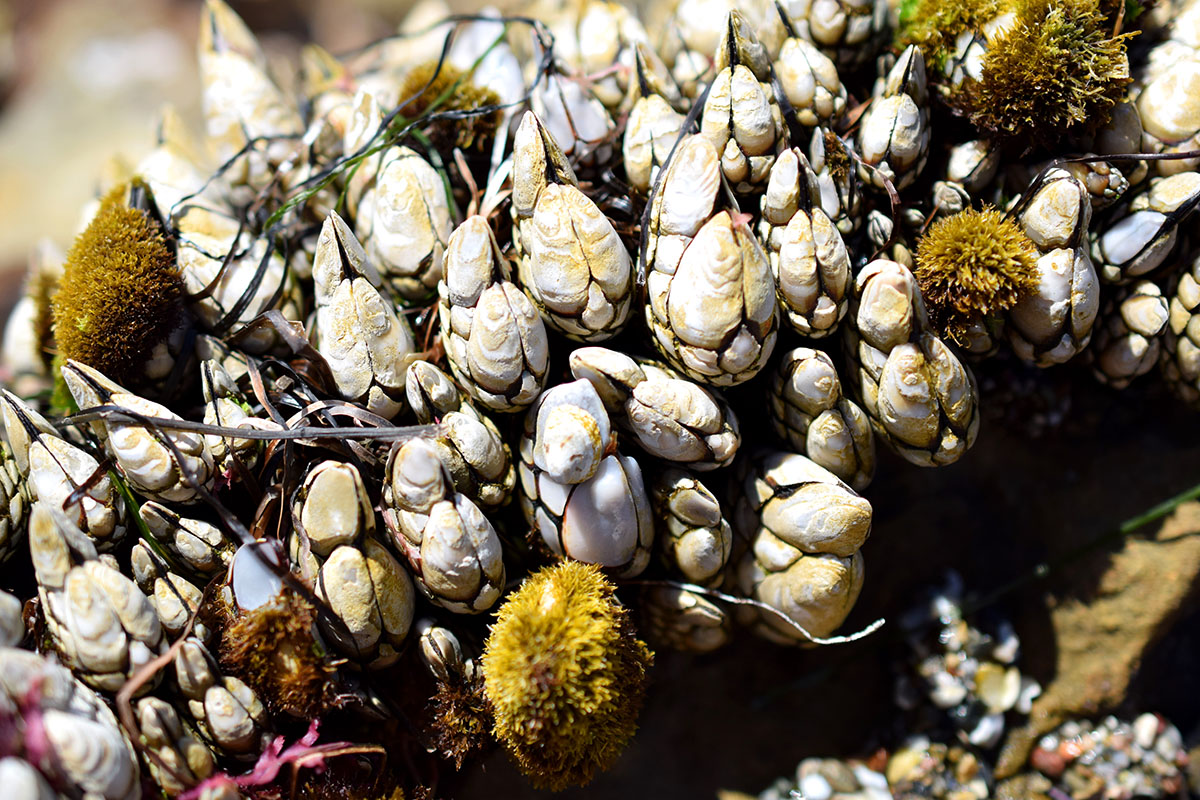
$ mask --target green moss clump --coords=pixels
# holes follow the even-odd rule
[[[415,67],[405,75],[398,94],[401,115],[408,120],[418,119],[430,113],[463,112],[458,118],[446,118],[435,121],[428,128],[429,134],[436,144],[469,149],[474,145],[482,148],[493,135],[501,119],[500,109],[489,112],[479,112],[484,108],[498,105],[501,99],[492,89],[475,85],[465,73],[445,62],[430,61]],[[445,94],[445,98],[437,102]]]
[[[900,24],[897,30],[897,42],[901,47],[914,44],[920,47],[929,66],[938,67],[954,52],[957,38],[964,32],[981,29],[983,25],[996,17],[1001,12],[1001,0],[906,0],[901,5]]]
[[[469,678],[453,679],[449,682],[438,682],[437,687],[427,706],[428,715],[431,722],[431,737],[438,751],[445,757],[454,760],[456,769],[461,769],[464,760],[473,753],[481,750],[490,742],[489,731],[493,723],[491,709],[483,690],[482,675],[476,674]]]
[[[482,655],[484,689],[495,716],[494,733],[535,787],[556,790],[589,782],[596,771],[610,767],[634,733],[646,686],[646,673],[653,655],[637,637],[627,610],[615,599],[613,585],[596,566],[567,560],[530,576],[499,610]]]
[[[1024,139],[1031,144],[1049,145],[1078,130],[1094,131],[1109,120],[1113,106],[1122,99],[1131,78],[1125,47],[1129,34],[1111,37],[1096,0],[1016,0],[1011,9],[1016,16],[1013,24],[989,41],[979,81],[967,81],[953,100],[981,130],[1004,137]]]
[[[944,334],[957,341],[964,341],[965,333],[972,325],[1011,308],[1024,296],[1036,288],[1038,281],[1036,266],[1039,253],[1035,246],[1016,223],[994,208],[970,209],[936,221],[918,242],[915,274],[924,300],[935,324]]]
[[[119,186],[104,197],[94,219],[77,238],[67,256],[58,290],[51,301],[51,314],[59,364],[70,358],[95,368],[119,383],[136,385],[139,372],[155,346],[168,336],[182,314],[183,283],[161,227],[146,211],[126,205],[129,186]]]
[[[328,706],[333,691],[329,673],[313,633],[315,610],[307,601],[286,587],[277,597],[267,604],[243,613],[224,629],[219,650],[221,667],[231,674],[241,679],[255,691],[268,709],[275,713],[283,712],[302,718],[318,717]]]

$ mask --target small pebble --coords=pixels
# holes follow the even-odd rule
[[[1033,752],[1031,756],[1031,765],[1037,770],[1048,777],[1056,779],[1062,774],[1066,766],[1066,762],[1058,752],[1057,748],[1047,749],[1039,745]]]
[[[1148,750],[1153,746],[1158,732],[1158,718],[1153,714],[1147,713],[1139,716],[1134,722],[1133,727],[1134,741],[1142,748]]]
[[[815,774],[811,774],[806,776],[800,783],[798,788],[805,800],[829,800],[833,795],[833,790],[828,781],[820,775]]]
[[[990,749],[998,744],[1004,730],[1004,722],[1003,715],[998,713],[984,715],[968,736],[968,741],[974,745],[986,749]]]

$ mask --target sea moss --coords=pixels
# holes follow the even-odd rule
[[[451,112],[447,117],[431,122],[427,129],[435,144],[466,149],[476,146],[482,148],[494,133],[502,115],[498,108],[488,111],[483,109],[500,105],[500,98],[492,89],[478,86],[462,71],[445,62],[430,61],[413,68],[404,78],[398,93],[401,115],[408,120],[418,119],[428,114]]]
[[[1021,139],[1035,145],[1052,145],[1073,131],[1095,131],[1110,119],[1112,108],[1122,99],[1131,80],[1126,48],[1127,35],[1111,36],[1096,0],[1016,0],[1012,7],[1015,18],[1012,24],[990,39],[978,81],[968,80],[951,101],[966,113],[980,130],[1003,137]]]
[[[918,242],[915,274],[924,300],[936,326],[944,333],[957,341],[962,341],[969,327],[1012,307],[1037,285],[1037,248],[1016,223],[994,208],[970,209],[936,221]]]
[[[499,610],[482,658],[485,692],[495,714],[494,733],[535,787],[557,790],[589,782],[597,770],[606,769],[614,762],[635,731],[646,688],[646,673],[653,656],[636,634],[627,610],[614,598],[615,587],[596,566],[568,560],[530,576]]]
[[[102,200],[95,217],[75,241],[66,258],[63,276],[51,302],[52,326],[59,364],[71,359],[90,365],[119,383],[137,385],[140,370],[156,345],[165,339],[181,318],[184,287],[162,227],[147,211],[127,204],[131,186],[125,185],[113,189]]]

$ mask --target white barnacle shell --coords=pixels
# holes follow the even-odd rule
[[[1020,214],[1019,221],[1025,233],[1043,253],[1059,248],[1076,247],[1086,233],[1091,217],[1091,201],[1086,187],[1066,170],[1055,167],[1047,171]]]
[[[0,590],[0,647],[12,647],[18,645],[25,634],[25,625],[22,615],[23,604],[15,596]]]
[[[231,159],[251,140],[261,137],[298,137],[305,128],[297,110],[267,74],[265,55],[255,38],[239,17],[221,0],[207,0],[198,43],[199,62],[204,116],[210,145],[219,161]],[[269,180],[267,161],[280,162],[296,144],[278,140],[267,143],[264,154],[262,144],[243,165],[240,172],[226,175],[231,182],[243,182],[258,186]]]
[[[22,800],[56,800],[60,797],[36,768],[27,761],[15,756],[6,756],[0,759],[0,782],[13,796]]]
[[[706,389],[686,379],[656,375],[634,385],[624,409],[629,426],[644,449],[653,455],[700,470],[715,469],[730,464],[741,442],[736,419],[727,406]]]
[[[585,347],[574,350],[569,357],[570,371],[575,378],[587,380],[592,385],[610,414],[622,414],[626,401],[630,398],[633,387],[647,378],[646,374],[636,360],[627,354],[601,347]]]
[[[722,68],[713,79],[701,118],[701,134],[709,138],[719,154],[722,172],[738,192],[750,192],[766,183],[778,146],[786,141],[787,134],[770,86],[761,82],[749,66],[738,63]]]
[[[340,627],[322,619],[321,630],[340,651],[360,658],[375,655],[371,662],[373,667],[382,667],[394,662],[399,654],[398,649],[411,627],[414,611],[414,593],[411,579],[407,572],[385,548],[369,536],[359,546],[339,545],[321,566],[315,589],[318,596],[327,603],[349,632],[349,639]]]
[[[855,281],[855,292],[858,302],[855,324],[858,334],[865,343],[884,352],[901,343],[909,341],[924,323],[917,308],[919,293],[914,276],[908,269],[899,263],[883,259],[878,259],[866,265],[857,275]]]
[[[831,334],[847,311],[851,277],[850,256],[839,231],[821,207],[819,186],[807,160],[798,148],[789,148],[781,153],[772,169],[767,191],[761,202],[763,213],[760,228],[775,279],[781,312],[793,327],[803,335],[815,338]]]
[[[307,474],[294,503],[294,514],[308,538],[309,547],[317,556],[326,557],[337,547],[357,541],[360,537],[373,533],[375,526],[374,512],[365,486],[357,468],[351,464],[328,460],[315,465]]]
[[[653,540],[653,520],[638,464],[631,458],[609,455],[602,462],[592,477],[579,484],[556,483],[547,473],[535,473],[532,465],[523,461],[521,471],[524,507],[531,523],[536,525],[545,543],[555,554],[610,568],[622,577],[631,577],[641,573],[649,562],[649,549]]]
[[[69,515],[74,523],[101,549],[110,550],[123,539],[126,531],[124,503],[120,501],[110,477],[106,475],[89,484],[100,463],[85,451],[56,436],[40,432],[27,447],[28,487],[34,499]],[[66,507],[65,502],[74,495],[77,489],[88,485],[74,506]],[[17,419],[7,416],[12,407],[5,405],[6,422],[12,432]]]
[[[210,576],[226,566],[232,556],[233,546],[215,525],[200,519],[186,518],[153,500],[141,505],[140,514],[152,536],[191,569],[202,575]]]
[[[549,325],[570,337],[583,341],[595,341],[611,337],[628,322],[632,306],[633,273],[629,254],[610,222],[592,201],[574,185],[549,184],[540,194],[531,219],[519,227],[527,255],[520,272],[523,285]]]
[[[544,324],[532,302],[510,280],[494,236],[485,218],[474,214],[452,232],[447,248],[444,280],[439,284],[439,313],[450,366],[471,395],[489,409],[500,411],[516,411],[528,407],[544,387],[548,369],[549,349]]]
[[[210,776],[214,770],[215,763],[212,751],[189,730],[185,730],[175,709],[164,701],[156,697],[143,697],[135,705],[138,728],[146,745],[152,749],[154,755],[146,759],[147,765],[155,781],[170,795],[181,794]]]
[[[374,187],[363,194],[358,211],[356,234],[367,246],[367,254],[399,296],[408,300],[421,301],[432,295],[442,275],[444,249],[452,226],[445,185],[441,177],[425,159],[406,147],[395,147],[386,151],[378,167]]]
[[[79,552],[84,559],[95,558],[95,552],[77,531],[71,532],[68,519],[62,518],[63,528],[47,508],[37,503],[31,514],[30,543],[51,642],[81,679],[98,688],[116,692],[138,670],[165,648],[160,621],[152,603],[131,580],[103,561],[87,560],[77,566],[70,566],[70,549]]]
[[[455,491],[435,448],[424,440],[414,439],[400,447],[392,460],[390,491],[384,496],[390,507],[389,527],[395,545],[403,551],[413,568],[421,591],[437,604],[460,613],[476,613],[491,607],[498,598],[503,584],[504,569],[499,538],[485,516],[469,498]]]
[[[823,352],[806,348],[797,348],[785,354],[773,379],[769,397],[769,411],[775,431],[794,451],[807,456],[817,464],[827,469],[859,491],[869,483],[873,475],[875,462],[875,444],[868,418],[861,408],[843,396],[841,384],[831,358]]]
[[[278,307],[289,319],[299,315],[285,299],[286,265],[281,255],[270,247],[266,237],[254,238],[240,227],[239,221],[228,213],[194,200],[186,202],[177,209],[175,221],[179,231],[177,253],[180,273],[189,296],[195,296],[188,306],[207,329],[220,333],[230,326],[244,326],[264,312]],[[277,343],[277,335],[272,331],[258,330],[243,339],[242,347],[249,352],[264,352]],[[241,307],[235,319],[229,319],[234,309]]]
[[[652,479],[650,488],[656,520],[661,534],[659,541],[664,560],[691,582],[703,584],[719,581],[731,553],[733,538],[732,529],[713,493],[694,476],[679,468],[671,468],[662,471]]]
[[[546,129],[562,147],[564,153],[577,159],[582,163],[603,163],[611,156],[611,146],[606,143],[615,124],[602,103],[581,81],[568,80],[557,74],[551,74],[535,83],[530,100],[533,112],[541,119]]]
[[[139,770],[131,749],[119,728],[112,724],[86,718],[65,710],[49,709],[42,713],[42,723],[45,736],[65,777],[87,797],[115,798],[132,798],[140,795]]]
[[[761,527],[789,545],[809,553],[829,553],[843,558],[852,555],[862,546],[870,532],[872,512],[870,503],[858,495],[833,474],[801,455],[778,452],[763,454],[753,459],[751,468],[743,482],[744,496],[736,511],[737,526],[751,534]]]
[[[745,556],[739,568],[739,579],[742,590],[755,599],[778,611],[816,638],[829,636],[840,626],[852,609],[860,593],[864,576],[863,557],[859,551],[845,558],[826,553],[809,554],[765,532],[756,538],[752,551]],[[754,631],[769,639],[782,643],[804,643],[808,638],[773,614],[760,612]]]
[[[67,670],[52,660],[28,651],[0,647],[0,700],[13,718],[16,751],[0,761],[0,780],[9,794],[21,798],[83,797],[92,800],[135,800],[142,795],[136,754],[121,730],[113,713],[95,693],[71,676]],[[50,790],[46,777],[66,795]],[[40,720],[40,732],[34,733],[34,719]],[[19,709],[30,708],[32,714],[14,713]],[[28,762],[35,761],[37,770]]]
[[[647,192],[655,180],[659,169],[666,160],[681,130],[685,117],[674,110],[665,98],[657,94],[651,94],[638,98],[630,112],[626,125],[623,141],[623,152],[626,174],[631,186],[641,192]]]
[[[590,383],[583,379],[559,385],[543,393],[529,415],[532,422],[533,460],[539,469],[547,473],[551,479],[564,484],[580,483],[594,475],[610,444],[611,432],[609,417],[598,394]]]
[[[711,652],[729,643],[733,636],[733,624],[729,614],[717,604],[696,592],[672,586],[648,586],[640,595],[640,607],[647,636],[656,644],[663,644],[681,651],[702,653]]]
[[[504,583],[504,569],[500,541],[491,524],[475,504],[460,493],[435,503],[427,514],[413,515],[400,514],[400,525],[406,536],[405,549],[417,573],[418,584],[429,598],[439,605],[460,613],[476,613],[489,609],[499,597]]]
[[[1177,238],[1179,225],[1200,200],[1200,173],[1186,172],[1155,179],[1132,199],[1124,215],[1119,217],[1105,230],[1095,234],[1092,253],[1097,262],[1101,279],[1112,283],[1124,283],[1153,271],[1163,264],[1173,249]]]
[[[784,42],[775,63],[775,73],[788,101],[796,112],[798,121],[804,125],[831,124],[839,118],[845,109],[847,94],[832,60],[809,42],[801,38],[789,37]]]
[[[1040,366],[1063,363],[1087,346],[1099,310],[1100,286],[1095,269],[1086,251],[1081,247],[1071,248],[1061,247],[1046,252],[1037,261],[1038,284],[1034,292],[1022,299],[1009,312],[1009,339],[1017,355]]]
[[[862,179],[881,189],[886,185],[885,179],[893,183],[896,189],[903,189],[912,183],[925,164],[931,135],[924,58],[919,48],[910,44],[889,72],[882,88],[861,120],[858,141],[863,164],[859,167]]]
[[[768,260],[751,233],[724,211],[710,219],[686,246],[673,275],[660,274],[657,269],[649,284],[650,300],[646,308],[646,321],[655,336],[655,344],[669,362],[692,378],[713,385],[735,385],[751,378],[763,367],[775,344],[777,323],[775,290]]]
[[[1200,260],[1193,261],[1191,268],[1180,276],[1169,301],[1168,329],[1165,336],[1161,364],[1162,372],[1168,383],[1184,400],[1194,405],[1200,405]]]
[[[463,397],[446,374],[428,362],[418,361],[409,366],[406,391],[418,421],[423,424],[440,423],[438,435],[430,440],[457,490],[489,510],[506,503],[516,480],[509,450],[493,421],[476,409],[467,398]]]
[[[1099,380],[1121,389],[1135,378],[1149,371],[1159,360],[1162,336],[1167,330],[1170,317],[1169,302],[1157,285],[1150,281],[1140,281],[1114,298],[1101,320],[1089,350],[1093,363],[1093,372]]]
[[[199,703],[200,715],[213,741],[224,750],[233,753],[253,753],[261,746],[263,737],[263,726],[266,720],[266,711],[256,694],[242,680],[232,677],[222,677],[220,681],[204,690],[202,699]]]
[[[953,463],[970,447],[976,437],[979,421],[974,383],[969,372],[943,342],[931,333],[924,333],[918,342],[898,345],[890,350],[878,381],[879,388],[875,406],[879,421],[894,447],[910,461],[926,466]]]
[[[361,402],[372,412],[388,418],[397,415],[403,406],[404,370],[416,348],[411,331],[403,317],[397,315],[391,304],[363,274],[366,254],[342,219],[332,211],[322,227],[313,266],[313,276],[317,306],[316,323],[317,349],[328,362],[339,392],[346,399]]]
[[[116,462],[122,473],[134,488],[148,497],[166,502],[191,503],[199,500],[200,492],[211,487],[215,474],[214,460],[204,436],[191,432],[157,427],[152,423],[142,423],[139,418],[158,419],[168,423],[183,420],[163,405],[130,393],[87,365],[69,359],[62,369],[64,379],[79,407],[84,410],[100,405],[107,393],[107,402],[131,413],[133,417],[114,414],[95,424],[107,452]]]

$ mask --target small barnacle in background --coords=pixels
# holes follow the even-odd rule
[[[598,770],[606,769],[614,762],[635,731],[646,688],[646,672],[654,656],[637,636],[628,612],[614,597],[614,586],[595,565],[566,560],[530,576],[499,610],[482,658],[485,692],[496,714],[493,732],[535,787],[556,790],[587,783]]]
[[[138,386],[147,361],[156,346],[165,340],[181,319],[184,286],[175,264],[175,257],[159,222],[143,208],[146,192],[144,185],[136,183],[116,187],[102,199],[98,212],[70,249],[59,286],[51,301],[53,333],[57,348],[56,365],[72,359],[91,366],[120,384]]]
[[[418,119],[429,114],[454,113],[449,117],[432,122],[429,131],[436,144],[467,149],[472,147],[483,148],[494,132],[501,119],[501,112],[498,108],[489,112],[479,110],[500,105],[501,99],[492,89],[475,85],[468,75],[447,62],[440,63],[435,60],[417,66],[407,73],[399,89],[398,95],[401,115],[408,120]]]
[[[1037,286],[1037,249],[1017,224],[998,210],[990,207],[982,210],[968,209],[935,222],[918,242],[915,273],[924,300],[936,327],[955,341],[962,341],[968,329],[991,318],[1012,307],[1025,295]]]
[[[1131,80],[1125,42],[1132,34],[1112,35],[1096,0],[1015,0],[1010,9],[1014,19],[988,40],[978,80],[968,79],[950,101],[983,131],[1037,145],[1054,145],[1066,134],[1081,131],[1092,132],[1106,124]]]

